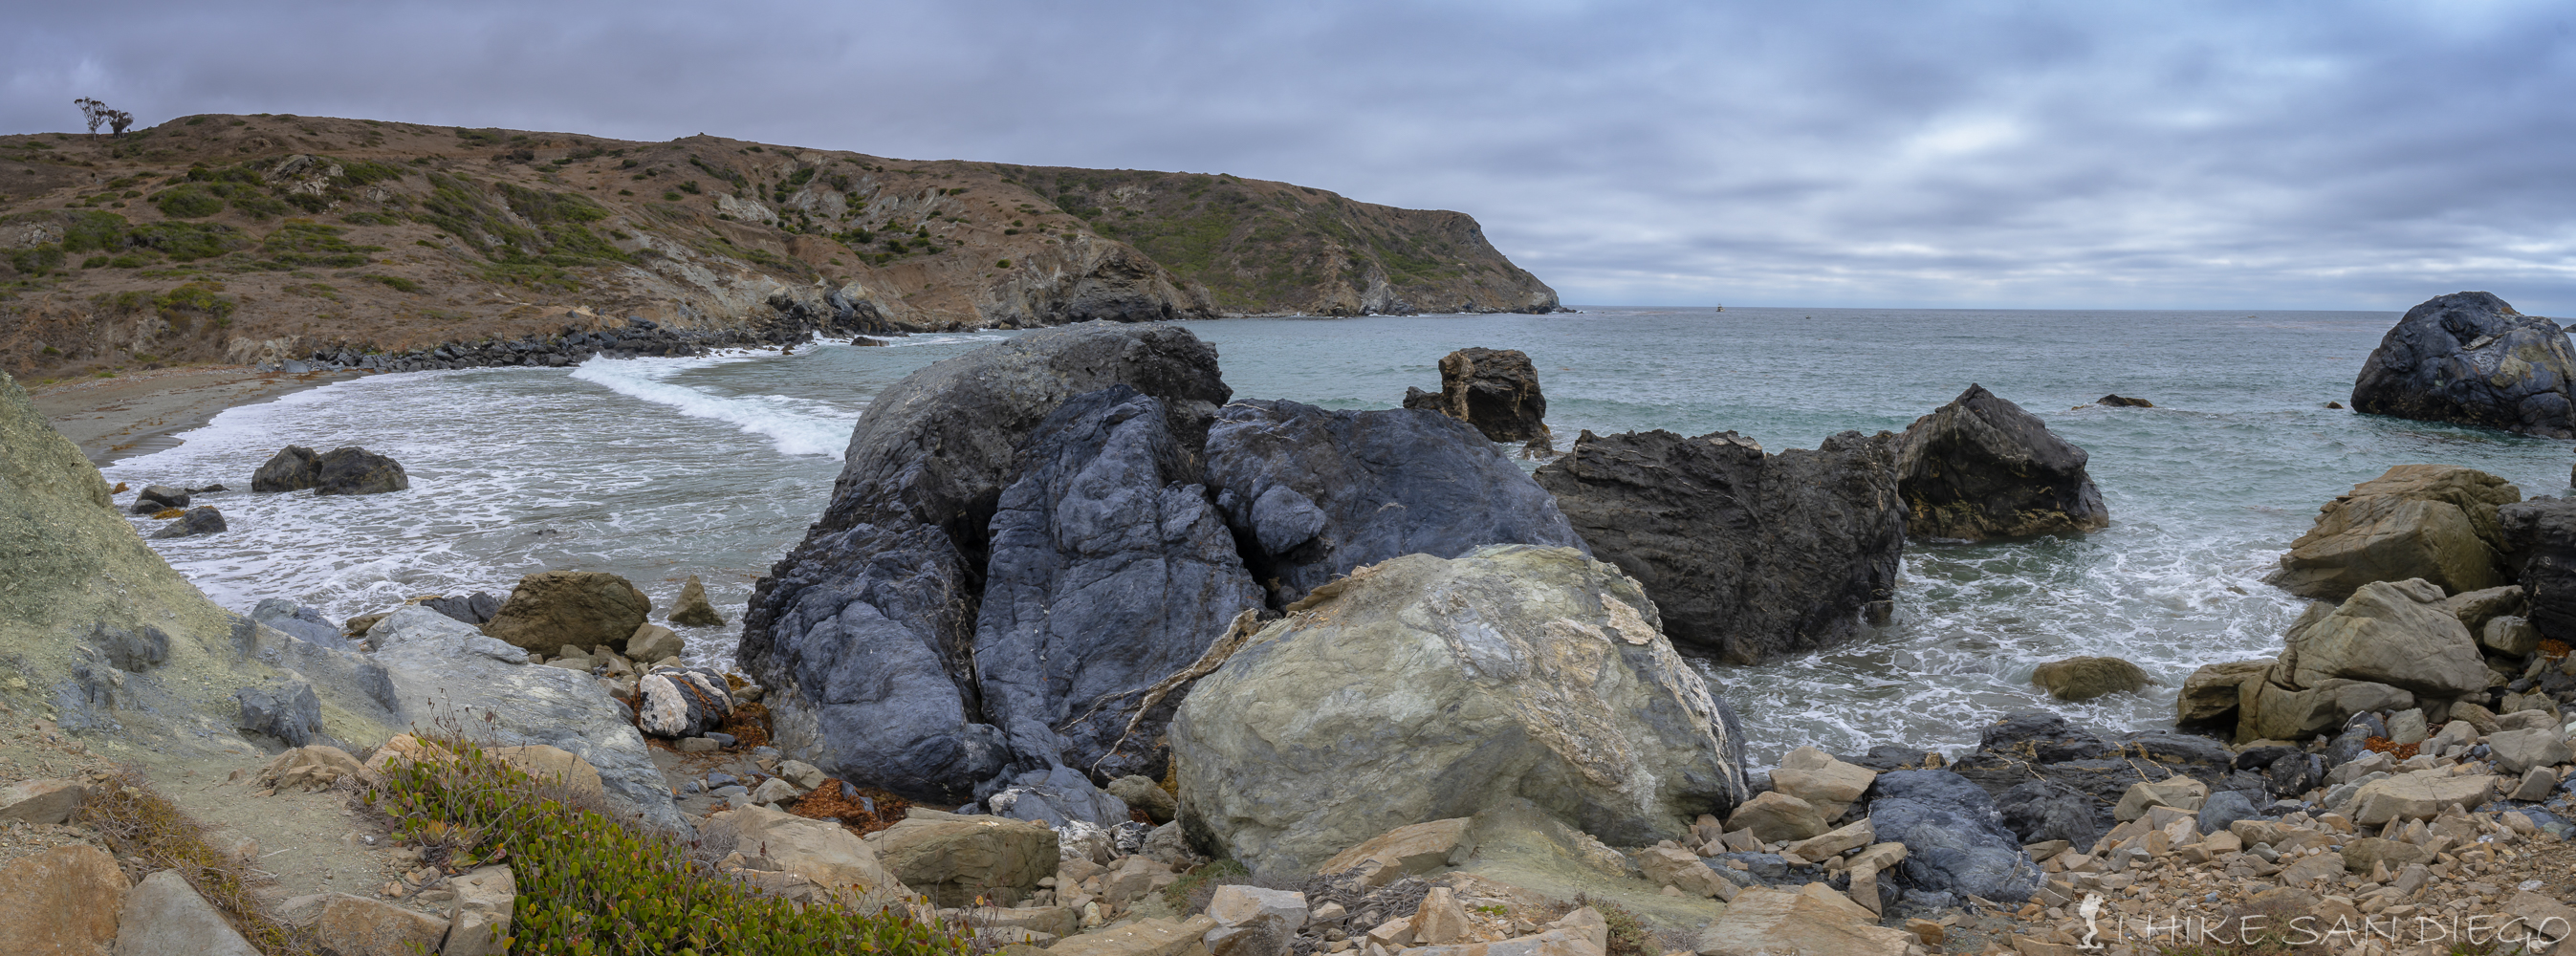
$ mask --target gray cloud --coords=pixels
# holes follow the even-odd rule
[[[2551,4],[1471,3],[953,2],[934,4],[383,3],[375,4],[14,4],[0,46],[0,130],[74,129],[73,97],[98,96],[151,122],[198,112],[284,112],[663,139],[697,132],[908,157],[1227,172],[1327,187],[1366,201],[1471,212],[1500,247],[1575,302],[2078,307],[2401,308],[2435,293],[2483,287],[2537,313],[2576,314],[2576,178],[2565,173],[2576,134],[2576,14]]]

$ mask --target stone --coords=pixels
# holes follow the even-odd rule
[[[2565,642],[2576,641],[2576,498],[2541,497],[2500,507],[2498,517],[2509,555],[2518,566],[2527,604],[2524,615],[2544,638]]]
[[[285,632],[305,641],[327,648],[344,649],[349,646],[342,628],[334,625],[316,610],[285,599],[265,599],[258,604],[250,616],[257,623]]]
[[[329,789],[345,778],[360,784],[373,785],[382,782],[375,769],[362,764],[349,754],[337,747],[315,744],[288,750],[271,759],[257,773],[256,778],[263,787],[307,791]]]
[[[702,582],[697,575],[689,575],[667,618],[670,623],[686,626],[712,627],[725,625],[727,621],[714,609],[707,596]]]
[[[2255,703],[2240,714],[2237,736],[2241,739],[2304,740],[2336,729],[2354,715],[2379,711],[2413,707],[2417,697],[2403,689],[2372,681],[2324,677],[2303,688],[2294,689],[2269,680],[2248,687]]]
[[[1280,919],[1288,930],[1295,930],[1305,925],[1309,914],[1305,895],[1299,891],[1271,889],[1243,884],[1226,884],[1216,888],[1205,908],[1206,914],[1223,926],[1239,926],[1264,917]]]
[[[763,781],[752,790],[749,799],[756,804],[768,805],[783,802],[792,802],[802,795],[794,785],[782,779],[774,777]]]
[[[2566,335],[2549,319],[2522,315],[2497,296],[2484,292],[2459,292],[2435,297],[2408,310],[2366,360],[2353,389],[2351,407],[2361,413],[2489,427],[2552,438],[2576,438],[2576,407],[2570,407],[2569,380],[2576,377],[2576,350],[2571,350]]]
[[[605,645],[619,652],[644,623],[651,606],[648,598],[624,578],[610,573],[556,570],[524,575],[502,606],[482,630],[490,636],[522,648],[540,651],[566,644],[587,647]]]
[[[2479,643],[2488,649],[2510,657],[2522,657],[2533,653],[2538,647],[2541,637],[2539,631],[2525,618],[2509,615],[2500,615],[2487,621],[2479,633]]]
[[[2043,663],[2035,669],[2031,682],[2061,701],[2083,701],[2113,693],[2134,692],[2157,683],[2135,664],[2118,658],[2088,656]]]
[[[1914,934],[1872,925],[1864,910],[1860,919],[1812,894],[1794,893],[1756,887],[1743,890],[1729,905],[1724,915],[1703,930],[1695,946],[1697,956],[1771,956],[1782,953],[1811,953],[1844,956],[1904,956]]]
[[[983,712],[1005,735],[1007,747],[1026,764],[1063,764],[1113,776],[1162,776],[1167,758],[1152,742],[1164,738],[1169,709],[1142,711],[1149,690],[1203,658],[1237,616],[1263,604],[1263,596],[1207,490],[1195,482],[1198,464],[1161,400],[1120,384],[1071,398],[1040,422],[1023,445],[1018,478],[1004,488],[990,522],[990,553],[973,648]]]
[[[2453,804],[2474,808],[2493,798],[2496,779],[2488,775],[2453,776],[2439,769],[2397,775],[2362,784],[2355,795],[2352,822],[2361,826],[2380,826],[2392,820],[2417,820],[2433,818]]]
[[[457,596],[442,596],[420,601],[420,605],[470,625],[480,625],[488,622],[499,610],[501,599],[485,592],[477,591],[469,595]]]
[[[2261,814],[2252,797],[2241,791],[2226,790],[2212,793],[2196,812],[2196,830],[2201,834],[2227,832],[2237,820],[2258,818]]]
[[[626,642],[623,652],[629,659],[639,662],[651,662],[679,656],[686,651],[685,645],[681,637],[668,628],[647,623],[639,626]]]
[[[637,726],[646,734],[667,738],[696,737],[719,727],[735,708],[726,680],[712,671],[702,668],[658,667],[637,680]]]
[[[1404,408],[1429,408],[1473,425],[1489,440],[1502,443],[1539,442],[1543,448],[1551,434],[1544,422],[1546,406],[1535,368],[1526,354],[1520,351],[1468,348],[1453,352],[1439,360],[1442,390],[1436,395],[1409,391]]]
[[[186,509],[191,501],[188,489],[161,485],[148,485],[139,491],[131,512],[138,514],[150,514],[169,509]]]
[[[278,739],[291,747],[300,747],[310,742],[320,733],[322,717],[319,700],[310,684],[299,678],[280,678],[263,685],[243,688],[235,692],[234,697],[240,708],[238,728]]]
[[[2387,872],[2401,872],[2407,865],[2432,862],[2433,855],[2420,846],[2400,840],[2366,837],[2346,842],[2340,852],[2346,871],[2365,875],[2384,865]]]
[[[769,806],[742,806],[710,815],[705,826],[731,832],[738,846],[760,848],[760,853],[789,872],[800,874],[825,893],[853,903],[886,903],[911,894],[892,866],[880,859],[881,845],[873,845],[831,821],[794,816]],[[1055,861],[1046,861],[1051,876]]]
[[[2151,401],[2140,398],[2125,397],[2114,394],[2109,394],[2097,400],[2095,404],[2110,407],[2129,407],[2150,408],[2155,407]]]
[[[2286,864],[2276,878],[2283,886],[2301,886],[2320,883],[2338,883],[2346,876],[2347,862],[2342,855],[2332,850],[2301,857]]]
[[[811,790],[821,786],[827,780],[827,776],[823,771],[804,761],[789,759],[780,762],[777,768],[778,776],[804,790]]]
[[[1540,467],[1534,476],[1600,559],[1611,562],[1645,586],[1676,645],[1743,665],[1795,651],[1828,646],[1855,633],[1865,617],[1883,618],[1891,605],[1906,534],[1906,515],[1896,492],[1892,435],[1836,434],[1813,449],[1766,455],[1758,445],[1729,431],[1690,438],[1659,430],[1603,436],[1580,434],[1567,454]]]
[[[1394,826],[1465,815],[1521,797],[1604,841],[1633,846],[1686,837],[1692,816],[1731,807],[1745,796],[1740,729],[1732,712],[1661,635],[1652,603],[1634,581],[1572,549],[1506,545],[1481,548],[1453,560],[1418,553],[1364,568],[1293,605],[1194,687],[1170,726],[1183,819],[1257,872],[1292,866],[1301,871]]]
[[[2123,822],[2142,818],[2151,807],[2168,807],[2187,812],[2195,812],[2200,809],[2210,792],[2209,786],[2199,780],[2187,777],[2174,777],[2166,780],[2133,784],[2125,792],[2114,810],[2114,817]]]
[[[188,510],[178,518],[151,535],[155,539],[170,539],[215,534],[228,530],[226,522],[219,510],[212,506],[199,506]]]
[[[2087,452],[2050,432],[2042,420],[1974,383],[1950,403],[1908,426],[1896,456],[1899,491],[1906,509],[1905,534],[1920,539],[1985,540],[2087,532],[2109,526],[2109,513],[2086,470]]]
[[[969,565],[969,544],[979,554],[1003,490],[1018,478],[1019,451],[1044,420],[1075,396],[1123,383],[1161,401],[1182,446],[1196,448],[1217,405],[1232,395],[1218,375],[1215,350],[1178,326],[1103,324],[1037,330],[916,371],[872,400],[854,429],[831,503],[805,536],[757,585],[749,600],[737,655],[745,672],[766,688],[780,744],[853,784],[885,787],[909,798],[954,806],[976,799],[975,789],[1009,768],[1013,757],[1001,728],[969,718],[975,630],[977,584],[986,569]]]
[[[2519,775],[2530,769],[2553,766],[2576,761],[2576,750],[2572,750],[2564,734],[2554,725],[2536,728],[2516,730],[2501,730],[2489,736],[2488,741],[2495,767],[2504,773]]]
[[[2214,723],[2231,725],[2237,722],[2241,688],[2245,685],[2262,681],[2271,669],[2274,660],[2260,659],[2204,665],[2198,668],[2184,681],[2176,702],[2177,722],[2181,724]]]
[[[255,492],[288,492],[313,488],[319,483],[320,456],[308,448],[290,445],[284,448],[257,469],[251,481],[251,489]]]
[[[1055,822],[1080,821],[1104,828],[1134,826],[1131,809],[1122,801],[1094,786],[1085,773],[1060,764],[1024,772],[1006,779],[1007,786],[985,799],[986,806],[996,815],[1018,820]]]
[[[2523,590],[2520,586],[2508,584],[2495,587],[2456,594],[2446,600],[2446,605],[2471,633],[2480,633],[2486,622],[2500,615],[2520,615],[2525,599]],[[2499,533],[2508,546],[2512,543],[2511,536],[2502,533],[2502,506],[2498,513]]]
[[[145,876],[126,894],[115,932],[115,956],[260,956],[260,951],[248,943],[207,900],[174,870],[160,870]],[[480,956],[449,951],[458,956]]]
[[[1853,823],[1805,840],[1798,841],[1784,848],[1783,852],[1796,855],[1804,859],[1821,861],[1875,842],[1877,838],[1870,819],[1864,818]]]
[[[0,952],[70,956],[106,956],[118,934],[118,920],[129,884],[114,860],[98,848],[84,843],[56,847],[0,865]]]
[[[2422,464],[2396,466],[2324,506],[2314,526],[2294,542],[2267,581],[2302,597],[2340,601],[2368,583],[2422,579],[2449,593],[2475,592],[2511,582],[2512,576],[2503,564],[2506,545],[2497,509],[2521,500],[2519,489],[2500,478],[2473,469]]]
[[[1145,811],[1151,821],[1158,826],[1173,822],[1177,813],[1177,799],[1152,779],[1141,775],[1129,775],[1112,780],[1106,791],[1134,809]]]
[[[413,956],[438,949],[450,927],[447,920],[380,901],[346,894],[333,894],[312,926],[315,938],[323,947],[342,956]]]
[[[2313,687],[2333,678],[2384,684],[2425,696],[2452,697],[2483,691],[2490,677],[2475,640],[2444,606],[2442,589],[2431,581],[2413,579],[2395,582],[2377,581],[2362,585],[2343,603],[2328,613],[2304,615],[2291,629],[2272,682],[2290,688]]]
[[[1732,898],[1736,889],[1735,884],[1718,875],[1696,854],[1686,850],[1649,847],[1638,851],[1633,858],[1648,883],[1678,888],[1683,894],[1701,897]]]
[[[77,781],[60,779],[36,779],[23,781],[0,788],[0,823],[60,824],[66,822],[86,800],[87,788]]]
[[[868,838],[887,870],[912,890],[929,896],[940,906],[969,906],[978,895],[1025,893],[1036,888],[1038,880],[1055,874],[1060,858],[1058,834],[1043,824],[992,817],[967,817],[917,810],[908,818]]]
[[[2411,708],[2392,715],[2388,721],[2388,739],[2394,744],[2401,745],[2422,743],[2430,735],[2425,713],[2421,708]]]
[[[1828,822],[1838,818],[1870,788],[1878,773],[1867,768],[1841,761],[1812,747],[1802,746],[1784,756],[1782,764],[1771,773],[1774,790],[1806,800]]]
[[[479,629],[425,607],[407,606],[375,619],[362,633],[380,655],[389,653],[417,657],[445,654],[467,655],[508,664],[525,664],[529,655],[527,651],[484,635]]]
[[[514,872],[509,865],[487,865],[453,876],[446,885],[457,895],[450,916],[450,924],[440,956],[501,956],[506,952],[517,892]]]
[[[1459,941],[1473,931],[1466,912],[1451,889],[1445,886],[1436,886],[1430,889],[1418,908],[1413,921],[1414,941],[1416,945],[1443,945]]]
[[[312,487],[316,495],[366,495],[408,490],[409,482],[402,466],[391,458],[356,447],[342,447],[320,456]],[[255,479],[254,490],[259,490]]]
[[[2075,846],[2090,846],[2102,831],[2095,821],[2100,814],[2094,800],[2083,792],[2056,781],[2039,779],[2016,785],[1993,798],[2002,825],[2025,843],[2061,839]]]
[[[1251,577],[1267,586],[1274,608],[1297,602],[1339,574],[1411,553],[1453,559],[1483,545],[1522,544],[1586,550],[1586,540],[1560,511],[1560,504],[1472,426],[1447,416],[1406,409],[1371,411],[1329,410],[1289,401],[1245,400],[1224,405],[1207,431],[1206,484],[1239,543]]]
[[[1979,788],[1916,788],[1911,796],[1877,798],[1868,807],[1875,840],[1902,844],[1906,855],[1893,869],[1904,885],[1925,893],[1968,894],[1999,901],[2026,899],[2044,883],[2044,874],[2023,848],[2017,835],[1999,824],[1993,804]]]
[[[1044,950],[1050,956],[1210,956],[1201,939],[1219,924],[1203,914],[1182,920],[1150,918],[1135,920],[1097,931],[1084,933],[1065,939]]]
[[[2514,789],[2506,795],[2507,799],[2530,802],[2541,802],[2549,799],[2558,782],[2558,775],[2550,768],[2534,766],[2528,769]]]
[[[1408,876],[1424,874],[1441,867],[1462,863],[1474,846],[1465,841],[1473,818],[1461,817],[1400,826],[1338,853],[1317,866],[1318,875],[1350,875],[1365,887],[1379,887]]]
[[[2552,945],[2576,933],[2576,908],[2544,892],[2518,890],[2502,906],[2503,911],[2522,926],[2502,930],[2509,936],[2526,934],[2552,941]],[[2542,951],[2536,946],[2532,951]]]

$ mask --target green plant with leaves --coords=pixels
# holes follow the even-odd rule
[[[369,261],[369,253],[385,251],[385,247],[354,244],[341,237],[345,232],[344,228],[317,223],[308,219],[289,219],[262,241],[261,252],[266,258],[258,264],[260,268],[278,271],[304,267],[347,268],[363,265]]]

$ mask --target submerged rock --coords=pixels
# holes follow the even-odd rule
[[[1957,399],[1908,426],[1897,454],[1898,484],[1907,509],[1906,534],[1917,539],[1937,538],[1973,541],[2092,531],[2109,525],[2109,513],[2086,470],[2087,452],[2050,432],[2040,418],[1972,383]]]
[[[2155,685],[2155,681],[2134,663],[2114,657],[2083,656],[2040,664],[2033,672],[2032,682],[2060,700],[2083,701],[2113,693],[2131,692]]]
[[[227,531],[227,524],[219,511],[212,506],[199,506],[188,510],[178,518],[154,533],[152,537],[156,539],[164,539],[208,535]]]
[[[402,466],[391,458],[356,447],[343,447],[321,456],[313,487],[316,495],[361,495],[385,493],[409,489],[409,482]]]
[[[1465,816],[1519,797],[1607,842],[1636,846],[1685,836],[1683,821],[1698,813],[1722,813],[1746,797],[1741,736],[1732,711],[1679,656],[1657,627],[1654,606],[1633,580],[1570,549],[1500,545],[1452,559],[1409,555],[1356,571],[1291,607],[1191,691],[1170,731],[1183,822],[1258,872],[1303,870],[1396,826]]]
[[[566,644],[586,649],[606,645],[622,652],[630,638],[645,621],[651,608],[650,599],[623,577],[602,572],[546,571],[523,576],[509,597],[483,626],[484,633],[519,647],[550,653]]]
[[[289,445],[284,448],[256,470],[251,483],[253,492],[290,492],[314,487],[318,482],[321,457],[307,447]]]
[[[2570,382],[2576,379],[2576,349],[2550,319],[2522,315],[2501,299],[2487,292],[2461,292],[2435,297],[2410,309],[2370,355],[2357,377],[2351,398],[2355,411],[2403,418],[2484,426],[2552,438],[2576,438],[2576,404],[2570,404]]]
[[[1889,609],[1907,528],[1896,481],[1891,436],[1867,437],[1851,431],[1827,438],[1817,450],[1765,455],[1759,446],[1728,431],[1689,439],[1661,430],[1604,436],[1583,432],[1566,455],[1539,468],[1535,476],[1598,556],[1642,583],[1664,616],[1664,629],[1678,647],[1748,664],[1779,654],[1829,645],[1853,633],[1864,616],[1883,620]]]
[[[1438,362],[1442,378],[1441,392],[1434,394],[1408,388],[1404,408],[1433,410],[1472,424],[1492,442],[1545,444],[1551,433],[1544,421],[1546,405],[1533,364],[1523,351],[1469,348],[1450,353]]]
[[[136,499],[130,510],[137,514],[151,514],[170,509],[183,509],[189,507],[191,493],[186,489],[160,485],[149,485],[138,491]]]
[[[2500,523],[2499,508],[2521,500],[2519,489],[2495,476],[2469,468],[2421,464],[2396,466],[2324,506],[2313,528],[2294,541],[2268,582],[2299,596],[2338,601],[2370,582],[2422,579],[2455,594],[2494,588],[2514,579],[2503,557],[2509,549]]]

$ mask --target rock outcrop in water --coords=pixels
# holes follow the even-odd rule
[[[1416,554],[1369,566],[1319,590],[1262,630],[1192,690],[1171,728],[1183,824],[1207,833],[1257,872],[1300,872],[1391,827],[1462,816],[1524,798],[1614,845],[1638,845],[1682,837],[1693,814],[1725,811],[1746,796],[1736,718],[1658,632],[1654,605],[1632,580],[1570,548],[1485,547],[1451,560]]]
[[[2352,406],[2356,411],[2402,418],[2482,426],[2554,438],[2576,438],[2576,403],[2571,403],[2571,383],[2576,383],[2576,349],[2556,324],[2545,318],[2522,315],[2497,296],[2484,292],[2461,292],[2435,297],[2409,310],[2366,360],[2352,391]]]
[[[1743,663],[1830,644],[1852,633],[1863,616],[1883,619],[1890,608],[1906,531],[1893,454],[1895,435],[1848,432],[1830,437],[1817,449],[1768,454],[1730,431],[1691,439],[1660,430],[1604,436],[1583,432],[1566,455],[1539,468],[1535,475],[1595,553],[1640,582],[1662,611],[1665,634],[1686,651]]]
[[[2434,465],[2399,465],[2324,506],[2313,528],[2294,541],[2268,582],[2302,597],[2340,601],[2368,582],[2424,579],[2452,593],[2478,592],[2513,580],[2504,555],[2510,550],[2499,522],[2499,507],[2521,500],[2519,489],[2497,477],[2473,469]]]
[[[2108,511],[2086,471],[2087,452],[2049,432],[2043,420],[1973,383],[1959,398],[1908,426],[1897,454],[1900,490],[1907,508],[1906,533],[1918,539],[1985,540],[2092,531],[2109,525]]]
[[[288,446],[261,466],[252,477],[253,492],[286,492],[314,488],[316,495],[352,495],[386,493],[410,488],[404,469],[391,458],[356,447],[343,447],[321,455],[301,446]]]
[[[1518,350],[1471,348],[1454,351],[1440,360],[1441,390],[1436,394],[1409,387],[1403,402],[1404,408],[1437,411],[1476,426],[1488,439],[1505,443],[1530,443],[1533,448],[1547,448],[1550,431],[1544,421],[1546,405],[1535,368],[1526,354]]]

